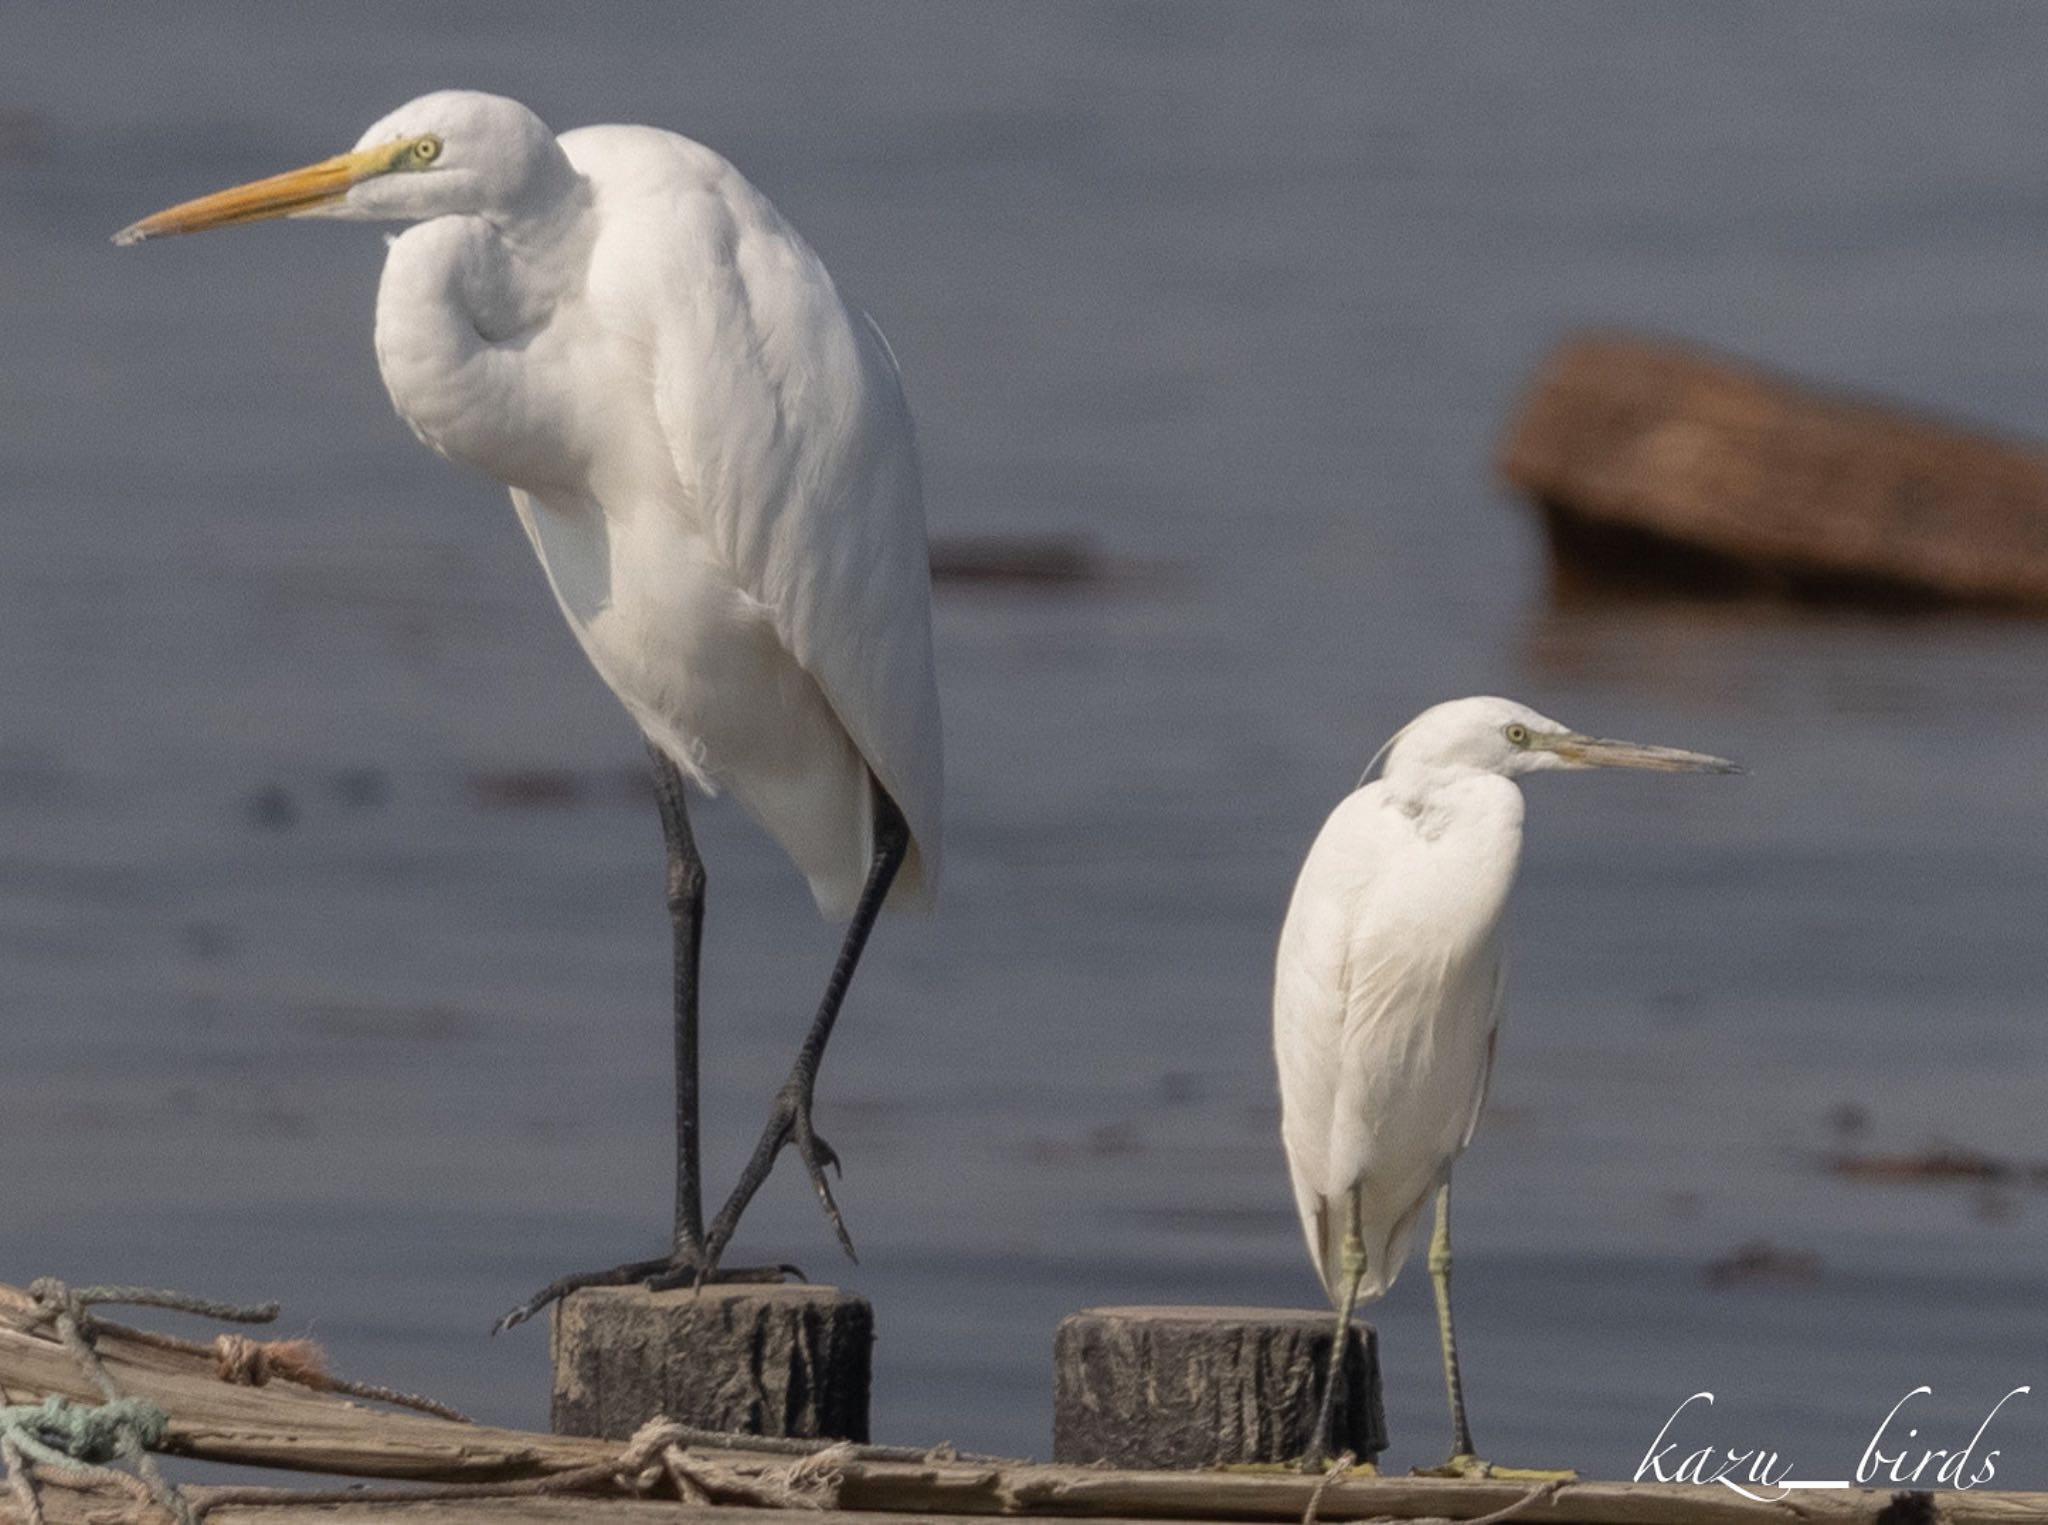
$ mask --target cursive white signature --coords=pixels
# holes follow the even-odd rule
[[[1713,1392],[1696,1392],[1678,1405],[1659,1430],[1633,1476],[1636,1481],[1719,1483],[1753,1502],[1778,1502],[1800,1489],[1840,1489],[1882,1481],[1895,1485],[1921,1483],[1932,1465],[1936,1482],[1963,1492],[1993,1479],[1998,1449],[1978,1450],[1993,1419],[2011,1398],[2032,1391],[2028,1385],[2013,1388],[1993,1405],[1966,1445],[1957,1450],[1917,1448],[1901,1443],[1895,1453],[1881,1448],[1908,1403],[1933,1391],[1923,1384],[1902,1397],[1879,1424],[1856,1467],[1854,1479],[1816,1480],[1792,1478],[1793,1463],[1761,1445],[1742,1449],[1707,1446],[1680,1454],[1680,1442],[1666,1440],[1681,1415],[1695,1403],[1715,1404]],[[1906,1427],[1906,1441],[1918,1439],[1918,1426]]]

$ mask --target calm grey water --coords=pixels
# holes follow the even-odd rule
[[[892,335],[920,414],[936,531],[1082,533],[1143,576],[1068,597],[945,593],[937,620],[950,759],[949,880],[937,914],[883,925],[826,1068],[820,1124],[850,1161],[842,1197],[864,1261],[843,1268],[797,1174],[777,1176],[741,1246],[863,1289],[878,1305],[876,1426],[884,1438],[1044,1453],[1055,1319],[1100,1301],[1315,1302],[1286,1195],[1265,1037],[1269,953],[1299,855],[1382,738],[1429,701],[1499,690],[1585,728],[1741,756],[1744,780],[1584,776],[1536,781],[1496,1102],[1459,1174],[1462,1327],[1478,1441],[1497,1458],[1627,1474],[1680,1398],[1718,1393],[1688,1442],[1776,1448],[1810,1477],[1846,1476],[1890,1405],[1920,1383],[1917,1445],[1960,1446],[2001,1393],[1999,1481],[2048,1486],[2048,1202],[2036,1193],[1849,1185],[1818,1168],[1836,1106],[1864,1107],[1873,1148],[1948,1140],[2022,1159],[2045,1155],[2048,625],[1672,604],[1552,605],[1539,538],[1488,464],[1506,407],[1547,345],[1579,323],[1646,325],[2020,433],[2048,424],[2047,11],[2019,6],[607,5],[114,6],[10,0],[0,28],[0,1277],[150,1280],[222,1297],[281,1296],[350,1372],[433,1391],[496,1421],[544,1419],[545,1336],[483,1337],[493,1316],[550,1275],[655,1247],[667,1198],[666,931],[636,735],[563,630],[500,491],[421,450],[387,409],[367,340],[380,243],[359,226],[275,225],[117,252],[106,234],[167,201],[337,151],[397,101],[451,83],[516,93],[558,124],[647,120],[716,145],[775,197]],[[828,965],[833,936],[766,839],[723,804],[699,812],[710,865],[708,1135],[721,1180],[750,1142]],[[1445,1435],[1426,1279],[1416,1269],[1381,1308],[1396,1464],[1436,1460]],[[1714,1289],[1705,1267],[1753,1238],[1823,1258],[1816,1283]],[[576,799],[508,806],[493,778],[563,770]]]

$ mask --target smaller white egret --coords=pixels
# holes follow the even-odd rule
[[[1612,766],[1668,772],[1736,772],[1734,763],[1701,753],[1587,737],[1508,699],[1473,697],[1436,705],[1397,732],[1326,821],[1301,870],[1278,944],[1274,991],[1274,1031],[1286,1154],[1307,1245],[1338,1315],[1332,1364],[1308,1461],[1324,1455],[1345,1332],[1358,1302],[1382,1297],[1403,1267],[1420,1214],[1434,1195],[1437,1215],[1429,1256],[1453,1429],[1452,1455],[1441,1471],[1464,1474],[1497,1472],[1474,1454],[1462,1392],[1451,1313],[1449,1215],[1450,1167],[1469,1142],[1487,1093],[1502,995],[1502,920],[1520,856],[1524,801],[1514,778],[1542,770]]]

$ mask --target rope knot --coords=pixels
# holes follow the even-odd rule
[[[220,1380],[234,1384],[260,1387],[269,1383],[270,1365],[264,1343],[242,1336],[223,1333],[215,1339],[216,1373]]]
[[[37,1311],[38,1321],[46,1323],[60,1315],[68,1314],[81,1328],[90,1328],[90,1316],[86,1309],[84,1300],[63,1281],[53,1277],[41,1277],[31,1282],[28,1291],[38,1306]]]
[[[326,1367],[324,1354],[317,1342],[305,1338],[261,1341],[225,1332],[215,1337],[212,1347],[218,1379],[233,1384],[260,1387],[276,1378],[324,1391],[335,1385]]]
[[[39,1405],[19,1405],[0,1409],[0,1431],[37,1460],[101,1465],[124,1453],[124,1432],[143,1448],[160,1446],[168,1429],[169,1416],[163,1409],[136,1398],[120,1398],[97,1405],[79,1404],[54,1395]]]

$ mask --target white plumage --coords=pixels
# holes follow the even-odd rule
[[[870,770],[906,815],[913,841],[896,892],[924,894],[938,872],[942,765],[930,635],[926,534],[913,432],[894,360],[875,326],[843,300],[824,265],[767,200],[717,153],[673,133],[629,125],[511,136],[491,120],[492,140],[528,148],[520,186],[506,201],[526,211],[517,237],[491,217],[448,217],[418,224],[393,241],[379,291],[376,330],[379,364],[397,409],[428,444],[504,480],[565,613],[591,661],[650,737],[704,789],[730,788],[804,871],[823,910],[850,911],[872,857]],[[447,91],[409,104],[365,133],[364,147],[439,130],[451,146],[483,138],[448,117],[531,115],[512,102]]]
[[[739,1215],[784,1143],[798,1147],[822,1203],[850,1249],[823,1171],[837,1158],[810,1127],[811,1087],[847,985],[882,897],[927,897],[940,867],[942,755],[930,627],[928,554],[915,439],[895,360],[875,324],[845,301],[821,261],[767,200],[717,153],[666,130],[608,125],[556,135],[519,102],[476,92],[443,90],[407,103],[372,126],[349,154],[168,209],[121,232],[120,243],[283,215],[413,222],[391,242],[376,307],[376,357],[394,405],[433,449],[503,481],[576,639],[656,749],[675,928],[679,1101],[675,1253],[556,1285],[710,1275]],[[708,1233],[700,1218],[695,1100],[697,963],[705,881],[683,805],[683,778],[708,791],[729,790],[791,856],[825,913],[852,917],[832,980],[754,1157]]]
[[[1403,1268],[1422,1214],[1439,1191],[1440,1255],[1433,1253],[1458,1466],[1471,1461],[1450,1321],[1447,1187],[1452,1165],[1470,1141],[1486,1096],[1495,1054],[1503,986],[1503,919],[1520,858],[1524,806],[1516,776],[1541,769],[1620,766],[1667,771],[1731,771],[1732,764],[1700,754],[1581,736],[1513,701],[1481,697],[1438,704],[1400,731],[1374,761],[1383,770],[1338,804],[1312,845],[1295,887],[1276,955],[1273,1015],[1284,1143],[1300,1220],[1312,1259],[1343,1324],[1356,1301],[1383,1296]],[[1316,1444],[1331,1416],[1328,1392]]]
[[[1487,1090],[1501,1002],[1503,913],[1519,860],[1523,807],[1519,789],[1503,777],[1483,772],[1431,784],[1396,747],[1385,776],[1350,795],[1333,811],[1303,865],[1279,942],[1274,991],[1274,1029],[1283,1104],[1283,1135],[1304,1233],[1332,1302],[1340,1296],[1339,1265],[1349,1202],[1355,1202],[1366,1254],[1361,1296],[1374,1299],[1391,1287],[1408,1253],[1415,1225],[1446,1170],[1469,1141]]]

